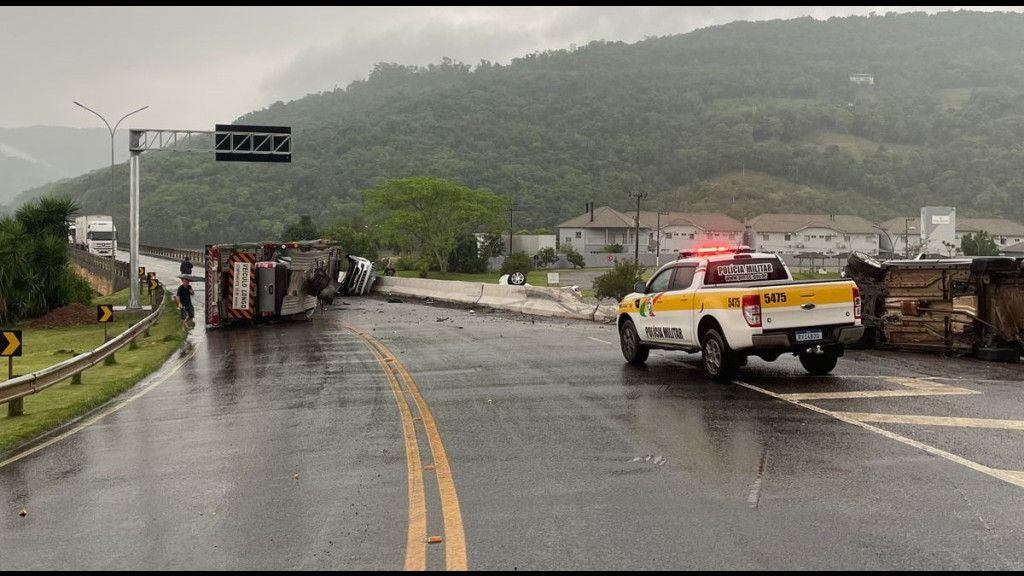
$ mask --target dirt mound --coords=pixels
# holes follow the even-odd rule
[[[98,322],[95,307],[91,307],[78,303],[72,304],[56,309],[41,317],[30,322],[28,326],[32,328],[42,328],[61,327],[84,324],[94,324]]]

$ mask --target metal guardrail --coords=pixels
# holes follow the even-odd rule
[[[128,287],[136,276],[130,272],[128,263],[116,260],[116,258],[106,257],[91,254],[84,250],[70,245],[67,250],[69,261],[104,278],[114,277],[114,292]]]
[[[139,254],[159,257],[179,261],[183,260],[185,256],[188,256],[195,266],[200,266],[205,264],[205,250],[173,248],[139,244]],[[130,243],[119,243],[119,250],[130,251]]]
[[[165,308],[168,295],[164,290],[164,295],[158,307],[149,315],[119,335],[94,350],[79,355],[39,371],[0,383],[0,404],[18,400],[26,396],[40,391],[75,375],[82,371],[95,365],[112,355],[147,330],[159,319]]]

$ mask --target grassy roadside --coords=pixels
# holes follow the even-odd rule
[[[100,363],[82,372],[82,383],[73,385],[70,378],[40,392],[25,397],[23,415],[9,418],[6,404],[0,405],[0,455],[67,423],[114,398],[159,368],[179,348],[185,337],[176,310],[168,304],[158,321],[149,331],[150,335],[137,337],[137,348],[133,350],[126,346],[116,353],[114,364]],[[21,375],[40,370],[96,348],[104,342],[104,324],[94,322],[61,328],[30,328],[27,323],[11,328],[22,330],[23,356],[13,358],[14,374]],[[114,311],[114,322],[107,323],[107,335],[113,338],[148,315],[150,310],[133,313]],[[129,299],[128,289],[112,295],[95,299],[93,304],[126,305]],[[7,359],[3,363],[0,383],[7,379]]]

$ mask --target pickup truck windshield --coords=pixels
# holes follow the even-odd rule
[[[753,258],[747,259],[738,258],[727,261],[709,263],[704,284],[727,284],[756,281],[779,280],[785,280],[789,278],[786,269],[778,258]]]

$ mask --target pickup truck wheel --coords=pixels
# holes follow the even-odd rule
[[[706,375],[714,380],[727,381],[732,379],[736,372],[739,364],[734,354],[716,328],[711,328],[705,332],[702,342],[702,356],[701,365]]]
[[[812,354],[802,353],[798,355],[801,363],[805,370],[811,374],[818,375],[824,375],[829,373],[836,367],[839,357],[832,354]]]
[[[629,364],[638,365],[643,364],[648,359],[650,350],[647,346],[644,346],[641,342],[634,323],[630,319],[626,319],[620,328],[620,343],[622,353],[625,359]]]

